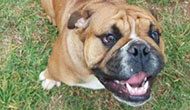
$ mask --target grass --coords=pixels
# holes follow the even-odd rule
[[[120,110],[125,109],[130,110],[134,110],[135,108],[130,107],[115,100],[111,94],[106,90],[94,91],[76,87],[69,87],[63,84],[60,88],[55,88],[50,91],[46,91],[42,90],[40,82],[38,80],[38,76],[41,71],[45,69],[48,57],[57,34],[56,28],[49,23],[45,14],[41,8],[39,0],[1,0],[0,3],[0,109],[3,110],[9,109],[14,110],[20,109],[27,110],[35,109],[74,110]],[[190,20],[186,9],[188,1],[183,0],[177,1],[179,0],[141,0],[135,1],[129,0],[130,3],[146,8],[150,6],[157,10],[158,19],[162,27],[163,32],[162,36],[164,39],[166,47],[166,55],[168,60],[163,71],[159,74],[153,87],[153,99],[141,108],[143,110],[147,110],[151,109],[156,110],[190,110],[190,41]]]

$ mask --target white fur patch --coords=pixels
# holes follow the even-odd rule
[[[46,90],[50,90],[51,89],[55,86],[59,87],[61,84],[60,82],[49,79],[46,79],[44,75],[45,71],[42,71],[39,76],[39,80],[42,81],[42,88]]]
[[[96,90],[100,89],[104,89],[105,88],[100,82],[94,75],[91,75],[89,78],[89,82],[87,83],[83,83],[69,84],[69,86],[77,86],[91,89]],[[44,75],[45,71],[42,71],[39,76],[39,80],[42,81],[42,88],[46,90],[50,90],[51,89],[55,86],[59,87],[61,84],[60,82],[49,79],[46,79]]]
[[[134,19],[133,18],[132,24],[132,28],[129,38],[134,39],[138,39],[137,35],[136,34],[136,23]]]
[[[139,40],[140,41],[144,41],[140,39],[136,34],[136,23],[134,19],[133,18],[132,25],[132,29],[129,37],[131,40],[121,48],[123,51],[124,52],[123,55],[126,55],[126,51],[129,47],[129,45],[133,42],[135,42]]]
[[[70,86],[77,86],[86,88],[96,90],[100,89],[104,89],[105,88],[100,82],[93,74],[91,77],[90,75],[90,79],[88,83],[80,83],[74,84],[70,84]]]
[[[146,46],[149,46],[146,41],[142,40],[138,35],[137,37],[136,30],[136,23],[134,19],[133,18],[132,25],[132,29],[129,37],[131,40],[122,47],[121,48],[121,52],[120,56],[122,57],[121,66],[123,66],[123,68],[125,68],[123,71],[125,74],[129,69],[132,73],[134,71],[133,68],[126,67],[126,62],[128,59],[128,55],[127,57],[128,53],[127,50],[129,49],[132,43],[137,42],[146,44]]]

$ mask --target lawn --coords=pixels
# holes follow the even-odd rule
[[[38,76],[41,71],[45,69],[49,53],[51,53],[52,45],[58,33],[55,28],[48,20],[40,5],[39,0],[0,0],[0,110],[23,110],[37,109],[40,110],[48,109],[57,110],[121,110],[125,109],[130,110],[134,110],[135,108],[130,107],[115,100],[111,94],[111,93],[106,90],[92,91],[92,90],[76,87],[69,87],[63,84],[59,88],[55,88],[50,91],[45,91],[41,88],[41,84],[38,80]],[[166,50],[167,62],[163,71],[158,76],[154,84],[152,92],[153,97],[152,100],[139,109],[144,110],[190,110],[190,1],[182,0],[127,0],[132,4],[148,9],[148,7],[153,8],[156,12],[163,31],[162,36],[164,38]]]

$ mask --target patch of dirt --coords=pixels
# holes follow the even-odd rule
[[[8,27],[1,35],[2,37],[0,43],[1,48],[0,55],[1,56],[6,55],[9,51],[10,50],[9,46],[11,46],[11,49],[18,48],[16,47],[22,44],[22,39],[21,37],[14,28],[12,28]]]
[[[18,33],[15,27],[17,18],[12,14],[17,13],[19,14],[21,10],[18,6],[8,6],[8,9],[7,7],[3,9],[2,10],[2,18],[0,18],[0,19],[2,22],[0,24],[1,28],[0,35],[1,39],[0,37],[0,44],[1,48],[0,52],[0,56],[3,56],[7,54],[10,49],[9,46],[13,44],[17,45],[21,44],[21,37]],[[13,48],[15,48],[14,46]],[[10,13],[7,13],[8,12]]]
[[[111,93],[106,90],[100,90],[96,91],[90,90],[90,94],[88,90],[86,94],[85,92],[86,90],[84,88],[76,87],[68,87],[66,88],[70,90],[65,92],[69,92],[69,96],[68,93],[61,92],[56,94],[51,97],[51,100],[47,106],[48,109],[50,110],[54,108],[61,109],[59,110],[63,109],[63,107],[68,105],[69,108],[73,104],[80,102],[77,100],[71,98],[75,97],[79,97],[79,100],[81,100],[81,105],[84,106],[86,105],[87,106],[95,108],[98,110],[102,110],[100,109],[105,108],[108,110],[111,110],[122,109],[121,103],[116,100]],[[90,104],[89,102],[88,100],[90,100]]]
[[[190,1],[187,6],[187,14],[189,18],[190,16]]]
[[[188,55],[184,55],[186,56],[184,57],[185,61],[190,62],[190,54],[186,54]]]

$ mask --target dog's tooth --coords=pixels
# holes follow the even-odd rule
[[[146,91],[143,87],[141,93],[141,94],[145,94],[146,92]]]
[[[140,95],[141,94],[143,89],[142,88],[141,86],[139,89],[138,87],[137,95]]]
[[[134,89],[136,93],[139,89],[137,87],[134,88]]]
[[[145,83],[147,81],[147,77],[145,77],[144,80]]]
[[[133,89],[127,82],[126,84],[127,88],[129,91],[130,93]]]
[[[147,80],[147,77],[145,77],[142,83],[142,87],[146,82]]]
[[[130,94],[133,95],[135,95],[135,90],[133,89],[132,88]]]
[[[137,87],[135,89],[134,87],[135,95],[140,95],[142,91],[142,89]]]
[[[118,80],[114,80],[114,83],[115,81],[118,85],[119,81]]]
[[[149,85],[149,82],[147,81],[144,86],[144,89],[147,90]]]

